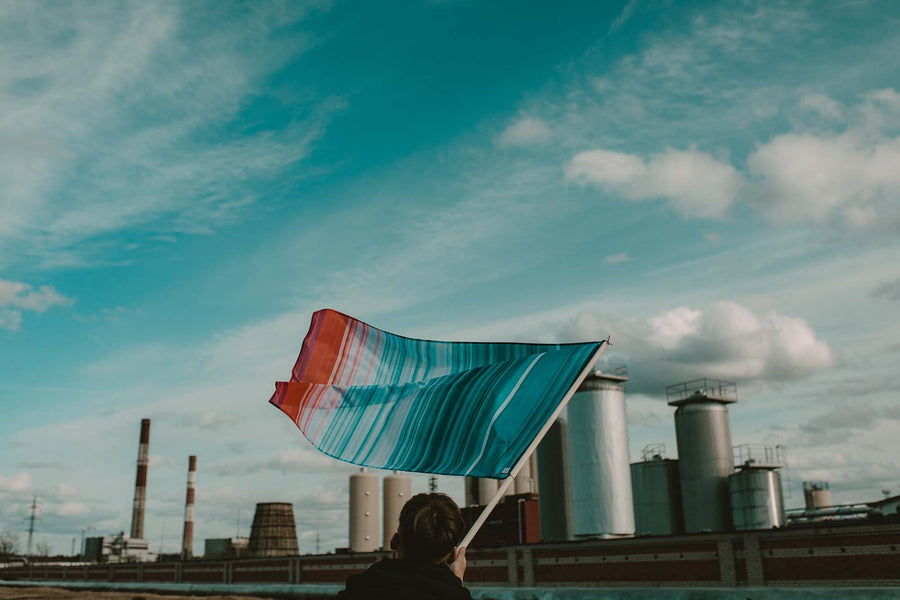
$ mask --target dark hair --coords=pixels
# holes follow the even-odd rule
[[[450,497],[442,493],[422,493],[414,496],[403,506],[399,519],[398,535],[400,552],[403,557],[435,563],[444,562],[462,537],[465,525],[460,509]]]

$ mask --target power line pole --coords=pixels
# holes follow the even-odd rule
[[[35,521],[40,519],[36,516],[37,510],[36,496],[34,496],[32,505],[31,509],[31,513],[30,517],[24,519],[29,521],[29,532],[27,546],[27,554],[29,557],[32,553],[32,545],[34,530]]]

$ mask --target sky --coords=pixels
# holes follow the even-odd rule
[[[739,402],[729,407],[734,443],[787,446],[790,508],[802,506],[801,480],[829,480],[835,502],[871,501],[900,490],[900,374],[900,60],[900,5],[890,0],[679,2],[644,0],[545,3],[457,0],[374,3],[322,2],[3,2],[0,20],[0,529],[24,532],[33,496],[40,506],[35,538],[66,554],[81,537],[129,531],[140,418],[152,418],[146,535],[154,552],[179,550],[188,454],[198,455],[195,553],[204,539],[247,534],[256,502],[293,502],[301,553],[347,546],[348,477],[356,468],[317,454],[290,421],[267,403],[276,381],[287,378],[314,309],[331,307],[398,334],[435,339],[579,341],[613,337],[605,360],[628,365],[627,397],[631,459],[647,444],[662,443],[676,456],[673,410],[665,404],[665,386],[702,376],[737,382]],[[440,476],[438,487],[462,502],[461,480]],[[413,491],[426,490],[426,477],[415,475]]]

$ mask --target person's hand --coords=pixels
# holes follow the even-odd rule
[[[466,567],[466,550],[465,546],[460,548],[454,548],[454,557],[449,566],[452,572],[462,581]]]

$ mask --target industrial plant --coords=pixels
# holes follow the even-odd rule
[[[638,462],[630,462],[626,410],[627,367],[610,365],[590,373],[570,401],[565,418],[557,419],[469,547],[467,579],[476,585],[658,585],[727,586],[779,584],[802,585],[825,581],[832,585],[899,584],[900,496],[869,503],[833,506],[828,481],[803,481],[805,507],[786,511],[783,494],[787,452],[785,447],[732,443],[729,408],[738,402],[736,384],[706,378],[670,385],[665,390],[667,403],[672,408],[678,456],[670,457],[662,443],[645,446]],[[86,538],[82,563],[64,566],[28,565],[0,570],[0,579],[58,579],[234,583],[255,582],[305,583],[342,582],[349,573],[358,572],[390,552],[401,509],[413,493],[410,476],[395,472],[380,476],[363,468],[348,477],[348,545],[324,554],[299,556],[293,505],[289,502],[257,503],[249,538],[206,538],[203,557],[192,557],[197,457],[189,456],[181,554],[163,557],[152,553],[144,536],[150,419],[141,422],[130,534]],[[463,516],[471,524],[498,490],[498,480],[465,478]]]

